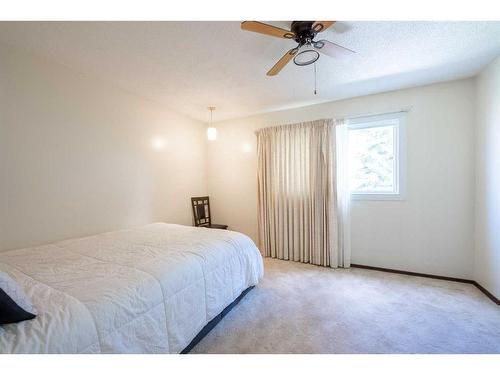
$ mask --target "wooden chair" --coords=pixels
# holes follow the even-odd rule
[[[193,212],[194,224],[197,227],[202,227],[220,229],[227,229],[229,225],[218,224],[214,224],[211,222],[210,205],[208,196],[204,196],[202,197],[192,197],[191,200]]]

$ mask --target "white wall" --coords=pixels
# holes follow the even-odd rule
[[[65,67],[0,44],[0,249],[16,248],[158,221],[191,224],[190,195],[206,194],[206,146],[204,125],[163,108],[159,105],[70,70]],[[166,142],[165,148],[161,153],[152,149],[150,139],[155,136],[163,136]]]
[[[479,77],[480,130],[478,139],[477,180],[478,197],[477,206],[476,269],[473,275],[475,81],[470,79],[345,100],[218,123],[218,140],[208,145],[208,172],[205,159],[207,150],[204,125],[175,113],[159,105],[70,70],[65,67],[0,44],[0,249],[20,247],[158,221],[191,224],[189,196],[207,193],[207,179],[215,222],[226,223],[256,239],[256,162],[254,130],[264,126],[328,117],[342,117],[412,108],[408,115],[408,192],[406,201],[353,202],[352,223],[353,262],[363,264],[467,278],[474,277],[499,296],[499,269],[498,204],[494,192],[499,191],[498,156],[494,142],[498,143],[498,109],[492,104],[499,101],[498,85],[498,61]],[[157,135],[166,139],[165,149],[159,152],[152,149],[150,140]]]
[[[477,138],[476,149],[477,153],[476,176],[476,205],[475,280],[500,299],[500,57],[493,62],[479,75],[477,82]]]
[[[472,279],[474,256],[474,157],[475,84],[473,79],[463,80],[356,98],[217,123],[218,139],[208,146],[208,187],[212,202],[215,222],[229,224],[232,229],[242,231],[257,240],[256,212],[257,208],[255,130],[265,126],[331,117],[338,118],[362,114],[388,112],[412,107],[407,117],[408,173],[407,199],[403,201],[354,201],[352,207],[352,262],[361,264]],[[250,145],[251,152],[243,152]]]

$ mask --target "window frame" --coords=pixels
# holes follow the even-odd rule
[[[350,191],[352,200],[402,200],[406,199],[406,112],[398,112],[369,116],[362,116],[348,119],[347,127],[347,131],[388,126],[394,126],[394,181],[396,185],[395,191],[389,192],[372,192]]]

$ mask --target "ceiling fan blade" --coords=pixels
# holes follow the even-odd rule
[[[255,21],[245,21],[241,23],[241,29],[248,31],[250,31],[281,38],[290,39],[294,38],[295,35],[291,31],[270,25],[261,22]]]
[[[268,77],[269,76],[274,76],[278,74],[293,57],[297,54],[298,48],[299,47],[297,47],[290,50],[267,72]]]
[[[331,57],[343,59],[346,59],[353,56],[355,53],[355,51],[349,49],[341,46],[332,42],[325,40],[320,40],[313,43],[314,48],[320,52]]]
[[[351,30],[352,28],[352,26],[348,23],[340,21],[336,21],[334,25],[334,28],[333,28],[336,34],[341,34]]]
[[[332,26],[337,21],[315,21],[312,26],[312,29],[317,33],[321,32]]]

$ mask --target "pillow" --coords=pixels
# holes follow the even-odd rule
[[[0,271],[0,324],[5,324],[14,323],[26,320],[33,319],[36,315],[36,310],[29,299],[25,294],[21,288],[7,273]]]

